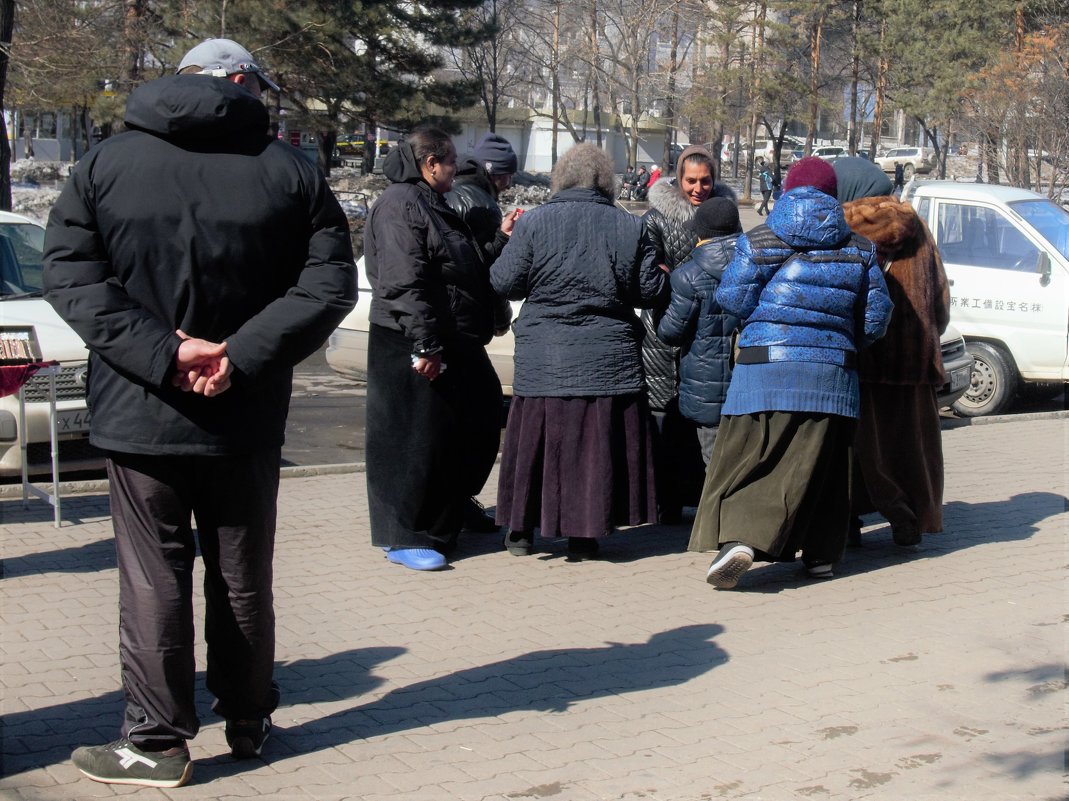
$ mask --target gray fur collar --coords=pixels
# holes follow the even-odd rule
[[[694,217],[695,209],[679,189],[674,178],[660,178],[649,190],[648,199],[650,207],[660,212],[669,221],[681,225],[690,221]],[[726,197],[737,204],[737,196],[733,189],[726,184],[715,182],[710,197]]]

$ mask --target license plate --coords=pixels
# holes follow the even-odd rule
[[[56,429],[58,435],[89,432],[91,413],[86,409],[79,410],[57,411],[56,416]]]

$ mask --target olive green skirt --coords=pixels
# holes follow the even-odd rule
[[[689,550],[702,552],[716,550],[727,542],[741,542],[753,548],[761,561],[792,561],[801,549],[807,562],[837,562],[844,551],[850,518],[850,496],[852,445],[856,420],[836,415],[794,412],[765,412],[723,417],[691,534]]]

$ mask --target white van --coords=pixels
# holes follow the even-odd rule
[[[936,239],[951,287],[951,322],[960,330],[975,361],[970,387],[953,408],[967,417],[1002,413],[1013,403],[1019,391],[1037,397],[1056,395],[1069,379],[1069,211],[1039,194],[1023,189],[994,185],[937,181],[911,182],[902,194],[926,222]]]

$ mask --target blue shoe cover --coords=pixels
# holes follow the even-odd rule
[[[447,561],[444,555],[433,549],[413,548],[391,548],[386,554],[389,561],[416,570],[430,571],[444,569],[447,565]]]

